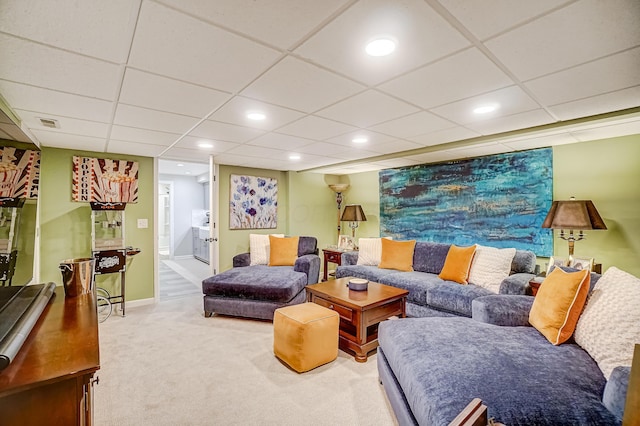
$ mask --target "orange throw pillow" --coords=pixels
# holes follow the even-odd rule
[[[534,327],[554,345],[558,345],[566,341],[572,336],[581,313],[586,302],[590,286],[590,271],[586,270],[574,272],[566,272],[560,268],[555,268],[545,279],[540,286],[529,314],[529,323]]]
[[[384,238],[381,239],[382,250],[381,260],[378,267],[384,269],[393,269],[401,271],[409,272],[413,271],[413,262],[414,250],[416,242],[415,240],[403,241],[396,241]]]
[[[280,238],[269,235],[270,245],[270,254],[268,266],[293,266],[298,258],[298,249],[299,237],[294,237]]]
[[[449,250],[442,270],[438,277],[444,280],[453,281],[462,284],[468,284],[468,277],[476,247],[475,245],[467,247],[459,247],[452,244]]]

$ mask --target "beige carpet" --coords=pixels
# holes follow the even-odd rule
[[[353,358],[341,351],[336,361],[303,374],[292,371],[275,358],[272,351],[272,323],[225,317],[203,318],[201,295],[161,302],[157,305],[128,309],[126,318],[113,315],[100,326],[100,342],[101,368],[98,372],[100,381],[95,390],[95,420],[98,425],[395,425],[384,391],[377,381],[376,356],[370,356],[367,363],[356,363]]]

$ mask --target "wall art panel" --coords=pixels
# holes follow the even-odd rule
[[[277,198],[278,188],[277,179],[272,178],[238,175],[231,174],[230,179],[230,229],[254,229],[277,228]]]

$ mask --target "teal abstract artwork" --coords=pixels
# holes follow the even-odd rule
[[[525,151],[494,155],[431,165],[421,165],[404,168],[383,170],[379,173],[380,193],[380,222],[381,236],[390,236],[402,240],[412,239],[455,244],[461,246],[477,244],[501,248],[508,247],[533,251],[537,256],[551,256],[553,252],[553,236],[551,230],[540,228],[552,202],[553,189],[552,148]]]

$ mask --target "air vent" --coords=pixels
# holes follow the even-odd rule
[[[41,122],[42,126],[50,128],[60,128],[59,122],[57,120],[48,118],[39,118],[40,122]]]

